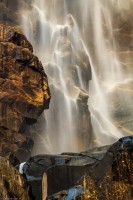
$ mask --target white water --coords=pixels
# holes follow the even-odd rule
[[[120,132],[114,125],[109,112],[108,107],[107,93],[113,87],[124,80],[128,79],[130,77],[124,75],[117,57],[117,55],[113,50],[114,43],[113,36],[112,17],[111,19],[112,12],[108,10],[108,6],[111,6],[111,3],[105,3],[105,0],[102,5],[101,0],[82,0],[78,1],[60,0],[34,0],[30,9],[21,11],[21,18],[23,30],[27,37],[33,45],[35,53],[42,62],[48,75],[49,81],[51,88],[52,98],[49,110],[45,111],[46,125],[45,129],[41,136],[44,148],[43,152],[52,153],[59,153],[65,151],[81,151],[89,148],[89,145],[93,146],[104,145],[112,143],[122,136]],[[85,129],[89,131],[84,135],[80,135],[78,128],[79,128],[79,110],[76,99],[81,91],[80,89],[84,89],[83,94],[85,95],[89,94],[89,101],[88,103],[91,114],[91,118],[93,129],[93,136],[91,139],[91,129]],[[84,66],[89,70],[88,60],[90,61],[92,72],[92,81],[90,81],[89,87],[85,84],[85,80],[81,73],[82,66],[77,65],[76,57],[81,58],[81,51],[84,56],[82,60]],[[75,81],[75,77],[72,76],[74,68],[77,76],[78,84]],[[82,123],[81,126],[83,130],[86,126]],[[104,30],[103,26],[106,26],[106,33]],[[92,42],[88,46],[88,40]]]

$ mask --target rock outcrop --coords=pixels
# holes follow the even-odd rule
[[[47,77],[41,63],[38,59],[33,53],[33,49],[31,45],[26,38],[21,32],[14,28],[6,25],[0,24],[0,132],[0,136],[2,140],[0,150],[1,155],[5,155],[7,153],[13,153],[18,151],[18,149],[30,151],[33,145],[33,141],[29,138],[28,134],[22,134],[24,131],[26,125],[35,123],[43,110],[48,108],[50,99],[50,94],[48,86],[48,82]]]
[[[132,190],[133,188],[133,174],[132,170],[133,166],[133,136],[122,138],[117,142],[110,146],[101,147],[93,149],[87,152],[75,153],[64,153],[61,155],[40,155],[30,158],[24,166],[23,171],[24,175],[32,187],[32,193],[35,199],[41,199],[43,193],[43,199],[46,199],[46,195],[50,199],[63,199],[64,197],[67,199],[77,199],[100,200],[112,199],[121,200],[128,200],[133,198]]]
[[[23,178],[15,168],[11,165],[9,160],[4,158],[0,157],[0,199],[15,199],[26,200],[30,200],[31,198],[29,194],[29,185],[25,182]]]

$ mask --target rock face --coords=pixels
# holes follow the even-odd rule
[[[4,156],[4,157],[12,153],[13,154],[18,158],[21,162],[24,161],[30,157],[32,149],[34,144],[33,140],[29,137],[23,134],[9,130],[6,130],[2,128],[0,130],[0,155]]]
[[[63,199],[64,197],[67,199],[73,199],[75,194],[75,199],[104,200],[108,199],[112,200],[112,198],[120,200],[128,200],[133,198],[132,190],[133,188],[133,171],[132,173],[133,165],[133,137],[131,136],[129,137],[122,138],[117,142],[110,146],[101,147],[93,149],[88,152],[76,153],[65,153],[61,155],[40,155],[30,158],[24,166],[23,169],[24,174],[32,187],[32,192],[35,199],[42,199],[41,195],[43,194],[43,199],[46,199],[46,196],[49,196],[48,199]],[[37,191],[39,191],[39,196],[37,192]]]
[[[23,178],[18,172],[10,163],[9,160],[4,158],[0,157],[0,199],[16,199],[25,200],[29,200],[31,199],[29,195],[29,187],[27,183],[23,180]]]
[[[2,140],[4,148],[0,149],[1,155],[5,154],[4,150],[6,141],[8,145],[8,152],[16,152],[18,148],[26,148],[23,146],[31,140],[25,135],[21,135],[26,124],[30,124],[34,123],[43,111],[43,110],[48,108],[50,99],[50,95],[47,78],[41,63],[38,59],[33,53],[33,49],[31,45],[23,34],[16,29],[12,27],[0,24],[0,129]],[[9,135],[9,141],[7,142],[7,138]],[[30,145],[31,147],[33,142],[31,142]],[[12,143],[12,145],[8,144]],[[14,147],[11,146],[14,145]]]

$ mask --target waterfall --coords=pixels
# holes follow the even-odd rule
[[[33,0],[31,5],[27,8],[21,10],[21,23],[23,31],[34,47],[36,53],[42,62],[48,76],[52,97],[50,107],[50,109],[43,114],[46,121],[45,126],[40,136],[44,147],[39,151],[38,149],[36,153],[60,153],[64,151],[72,151],[77,152],[85,150],[92,146],[106,145],[111,143],[123,136],[123,133],[116,127],[109,109],[110,105],[110,101],[108,99],[110,92],[122,82],[130,80],[130,74],[125,74],[123,70],[117,54],[117,49],[114,38],[113,20],[112,20],[114,1],[86,0]]]

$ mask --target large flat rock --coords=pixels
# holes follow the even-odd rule
[[[119,139],[117,142],[110,146],[101,147],[95,148],[87,152],[77,153],[70,153],[68,152],[61,155],[40,155],[32,157],[24,164],[23,169],[23,173],[27,180],[30,184],[32,188],[32,193],[34,197],[38,200],[42,198],[42,193],[44,200],[48,195],[48,199],[60,199],[64,198],[69,200],[73,199],[73,191],[76,194],[75,199],[104,200],[108,199],[110,200],[114,197],[119,200],[128,200],[133,198],[132,194],[133,178],[132,168],[133,166],[133,137],[130,136]]]

